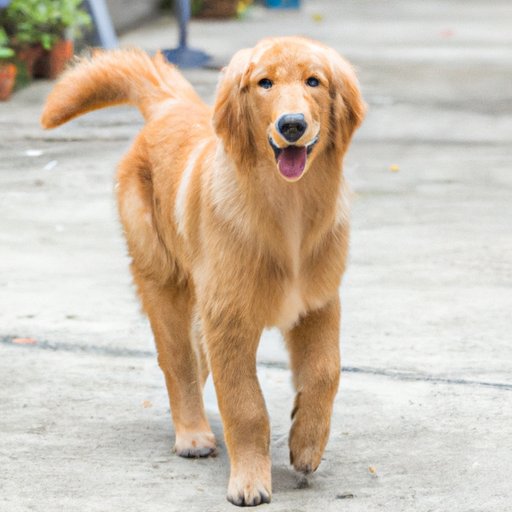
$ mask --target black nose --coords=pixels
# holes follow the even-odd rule
[[[284,114],[278,119],[277,126],[278,130],[288,142],[295,142],[303,135],[307,128],[307,124],[304,118],[304,114]]]

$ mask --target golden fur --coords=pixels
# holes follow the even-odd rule
[[[267,413],[256,375],[256,349],[264,327],[280,326],[289,348],[296,396],[289,442],[291,462],[296,470],[306,474],[317,469],[328,438],[332,408],[339,381],[339,333],[340,311],[338,290],[345,267],[349,235],[347,194],[341,164],[353,133],[362,120],[365,108],[352,67],[332,49],[304,38],[265,39],[254,48],[238,51],[222,75],[213,111],[203,103],[183,76],[159,55],[152,59],[137,49],[96,53],[91,60],[81,60],[63,76],[48,98],[41,122],[46,129],[54,127],[88,111],[121,103],[131,103],[139,108],[147,122],[117,170],[119,211],[132,261],[132,272],[144,308],[149,317],[156,341],[158,360],[166,379],[176,436],[176,452],[183,456],[205,456],[215,451],[215,440],[203,408],[202,388],[210,369],[213,375],[231,464],[228,499],[237,505],[254,505],[271,500],[270,434]],[[318,136],[300,179],[287,180],[278,170],[269,137],[282,149],[288,144],[276,128],[275,121],[286,112],[302,112],[309,126],[296,145],[302,147]],[[272,88],[266,89],[259,85],[261,78],[272,79]],[[312,88],[305,82],[311,75],[320,81]]]

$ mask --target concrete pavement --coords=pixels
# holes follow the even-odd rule
[[[247,21],[193,22],[190,41],[214,54],[218,62],[226,61],[234,51],[270,34],[302,34],[324,40],[356,64],[370,112],[348,155],[345,171],[354,190],[351,260],[341,292],[343,303],[342,351],[345,369],[334,413],[332,435],[323,462],[307,489],[299,489],[287,463],[287,436],[292,395],[285,351],[276,332],[265,333],[261,344],[259,371],[272,421],[274,497],[270,508],[276,511],[346,510],[351,511],[512,511],[512,371],[512,291],[512,155],[511,46],[512,9],[507,1],[488,2],[393,1],[387,2],[320,0],[306,3],[302,13],[255,11]],[[37,83],[0,106],[0,306],[0,511],[207,511],[234,510],[224,499],[229,468],[223,442],[217,459],[188,461],[170,454],[173,438],[163,380],[157,367],[150,331],[135,298],[112,192],[114,168],[142,123],[137,112],[126,107],[95,112],[53,132],[41,132],[36,121],[51,83]],[[125,35],[123,43],[153,50],[175,44],[176,25],[162,19]],[[212,100],[218,72],[204,69],[185,73],[205,99]],[[222,439],[222,430],[210,382],[205,396],[215,434]],[[33,337],[36,345],[12,344],[14,337]]]

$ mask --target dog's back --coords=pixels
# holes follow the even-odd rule
[[[180,185],[191,180],[191,169],[186,170],[189,159],[198,147],[204,147],[214,136],[211,120],[211,109],[199,97],[191,85],[175,67],[167,62],[159,52],[151,59],[143,50],[132,49],[110,51],[95,50],[90,58],[77,59],[60,79],[48,97],[41,118],[41,125],[47,129],[54,128],[90,111],[123,104],[131,104],[139,109],[146,122],[131,148],[119,165],[117,176],[118,205],[131,256],[135,265],[142,274],[155,277],[164,282],[171,278],[182,280],[186,271],[176,262],[181,250],[175,240],[179,222],[168,222],[176,217],[183,217],[184,208]]]

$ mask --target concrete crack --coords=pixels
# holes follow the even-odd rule
[[[151,358],[156,357],[156,352],[148,350],[129,349],[123,347],[103,346],[65,342],[53,342],[39,339],[36,344],[24,345],[12,344],[16,336],[5,335],[0,337],[0,345],[15,347],[28,350],[45,350],[59,352],[66,352],[83,353],[115,357],[140,358]],[[476,386],[488,387],[512,392],[512,384],[495,382],[439,376],[422,373],[388,369],[366,367],[344,366],[341,373],[351,373],[381,376],[401,381],[414,382],[426,382],[436,384]],[[265,368],[283,370],[290,369],[286,363],[271,361],[260,361],[257,366]]]

